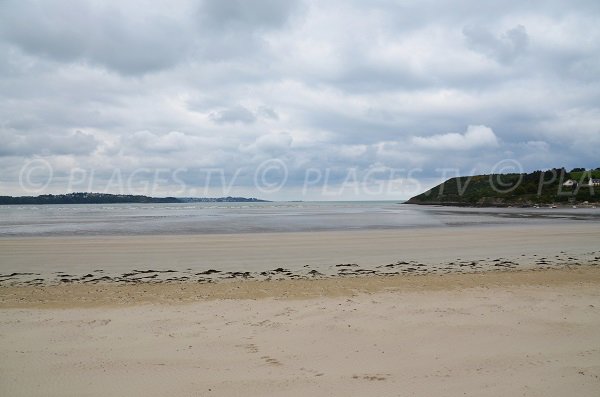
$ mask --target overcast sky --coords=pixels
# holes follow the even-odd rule
[[[0,194],[60,193],[72,189],[117,192],[127,180],[143,187],[144,180],[158,180],[155,194],[216,195],[223,193],[286,199],[324,198],[323,181],[332,186],[351,181],[393,180],[404,187],[381,192],[345,190],[337,198],[406,198],[457,170],[462,174],[483,173],[516,163],[526,171],[561,166],[600,167],[600,1],[465,1],[349,1],[214,0],[194,1],[49,1],[4,0],[0,2]],[[52,179],[45,184],[42,170],[23,170],[34,165],[51,168]],[[259,168],[264,190],[253,188]],[[406,184],[407,177],[415,178],[419,186]],[[288,177],[278,190],[277,177]]]

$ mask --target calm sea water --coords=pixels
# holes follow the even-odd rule
[[[557,222],[600,222],[600,209],[523,209],[517,208],[495,209],[432,207],[409,205],[389,201],[381,202],[366,202],[307,202],[156,204],[109,204],[17,206],[0,206],[0,237],[18,236],[75,235],[121,235],[230,233],[386,229],[420,227],[455,227],[463,225],[485,225]]]

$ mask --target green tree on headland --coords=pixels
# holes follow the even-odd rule
[[[544,171],[539,170],[529,173],[496,174],[482,175],[452,178],[423,193],[411,198],[407,203],[418,204],[433,204],[467,206],[527,206],[539,204],[566,203],[574,200],[578,202],[586,201],[593,202],[600,202],[600,187],[587,186],[589,178],[600,178],[600,170],[588,170],[577,168],[568,173],[564,168],[555,168]]]

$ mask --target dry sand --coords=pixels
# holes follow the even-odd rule
[[[47,287],[0,288],[0,396],[442,396],[599,396],[600,383],[600,269],[592,266],[572,269],[463,275],[374,277],[305,281],[237,282],[208,285],[170,284],[120,286],[78,285]]]

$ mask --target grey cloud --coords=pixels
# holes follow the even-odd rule
[[[51,2],[37,1],[23,1],[21,2],[3,2],[0,14],[1,33],[4,38],[24,51],[59,61],[77,62],[87,62],[104,66],[127,75],[141,74],[170,67],[181,61],[189,47],[189,34],[181,22],[163,16],[158,13],[151,13],[143,18],[131,18],[131,13],[138,10],[121,10],[102,3],[55,1]]]
[[[277,156],[288,153],[293,141],[293,137],[288,133],[283,132],[281,133],[267,134],[259,136],[254,143],[240,148],[243,151],[255,155],[260,155]]]
[[[467,26],[463,28],[463,33],[470,47],[496,60],[501,63],[507,63],[511,62],[521,55],[526,50],[529,43],[529,37],[524,26],[520,25],[508,30],[498,37],[494,36],[488,29],[480,26]]]
[[[62,155],[89,155],[98,148],[99,143],[93,135],[80,131],[76,131],[67,135],[33,134],[21,134],[8,130],[0,130],[0,141],[3,143],[0,146],[0,156]]]
[[[104,67],[128,76],[140,75],[169,69],[188,61],[217,61],[230,58],[256,57],[265,47],[262,34],[285,26],[301,7],[299,1],[262,0],[253,2],[239,1],[209,1],[178,3],[178,9],[169,5],[146,1],[139,1],[124,3],[118,6],[112,3],[72,2],[60,0],[49,2],[30,0],[19,2],[5,2],[0,5],[0,35],[9,43],[29,54],[61,62],[79,62]]]
[[[299,0],[282,1],[271,0],[245,1],[241,0],[203,0],[197,9],[198,31],[202,39],[198,44],[198,51],[201,57],[208,60],[244,59],[262,63],[260,55],[265,52],[267,46],[262,36],[267,33],[284,28],[290,20],[301,9]]]
[[[300,2],[296,0],[283,1],[277,0],[259,0],[250,2],[243,0],[203,0],[199,8],[198,13],[202,27],[210,27],[219,31],[229,31],[233,30],[250,31],[279,28],[285,25],[293,13],[298,9]]]
[[[260,116],[268,119],[277,120],[279,119],[279,116],[275,110],[269,107],[265,106],[260,106],[257,112]]]
[[[181,151],[188,148],[194,144],[194,138],[177,131],[172,131],[161,136],[145,130],[133,133],[126,141],[130,148],[144,152],[148,152],[169,153]]]
[[[99,142],[92,134],[80,131],[75,131],[75,132],[66,136],[59,137],[45,136],[36,138],[37,143],[42,146],[42,154],[47,154],[47,151],[54,154],[81,155],[90,154],[98,148]]]
[[[248,124],[253,123],[257,120],[255,114],[246,108],[242,106],[238,105],[233,107],[224,109],[210,113],[209,117],[216,123],[220,124],[233,123],[238,123]]]

